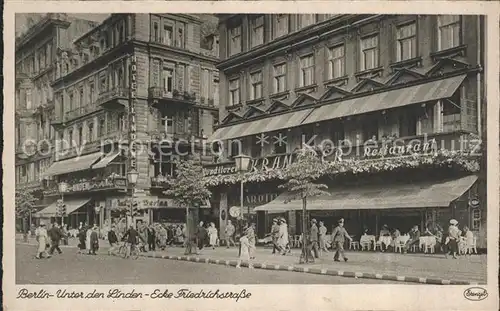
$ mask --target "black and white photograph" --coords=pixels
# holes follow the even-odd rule
[[[413,285],[418,292],[426,288],[464,286],[455,296],[466,304],[499,295],[484,287],[494,281],[488,275],[488,257],[499,254],[488,240],[497,241],[498,233],[487,229],[492,207],[488,197],[490,158],[488,126],[489,106],[498,105],[498,98],[487,97],[487,52],[489,39],[486,15],[431,14],[221,13],[171,13],[165,5],[165,13],[86,13],[60,12],[15,14],[15,59],[14,134],[3,132],[14,141],[15,150],[6,150],[16,167],[3,181],[14,185],[15,241],[15,279],[17,299],[33,294],[22,286],[38,286],[35,295],[44,295],[44,285],[61,286],[54,298],[84,298],[64,286],[83,285],[241,285],[391,285],[398,289]],[[117,289],[108,299],[136,298]],[[179,289],[182,298],[196,297],[193,290]],[[209,287],[203,295],[223,295]]]

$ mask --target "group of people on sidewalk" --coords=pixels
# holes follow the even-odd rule
[[[304,262],[314,263],[315,259],[319,258],[321,253],[325,252],[329,253],[326,241],[326,236],[327,230],[323,222],[320,222],[320,227],[318,228],[316,219],[312,219],[309,233],[307,236],[306,246],[302,252],[301,257]],[[352,241],[352,239],[344,227],[344,219],[340,218],[337,225],[333,230],[332,235],[332,240],[334,252],[334,256],[333,257],[334,261],[339,262],[341,256],[345,262],[349,259],[345,256],[344,245],[346,240]]]

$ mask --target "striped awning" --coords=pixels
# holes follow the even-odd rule
[[[302,122],[311,112],[312,108],[309,109],[301,110],[253,121],[217,129],[208,140],[212,142],[219,140],[225,140],[259,134],[258,133],[270,132],[293,127],[299,126]]]
[[[92,166],[93,170],[94,169],[104,168],[117,157],[119,156],[121,152],[113,152],[115,153],[110,153],[108,154],[97,163]]]
[[[347,100],[322,106],[314,110],[301,124],[308,124],[344,117],[399,107],[451,97],[460,86],[467,75],[461,75],[454,77],[430,82],[423,84],[357,98]]]
[[[81,207],[88,203],[90,201],[89,197],[84,199],[80,199],[64,200],[64,204],[66,205],[66,215],[69,215],[77,210]],[[40,211],[35,214],[35,217],[41,217],[45,218],[52,217],[57,217],[58,206],[57,205],[57,201]]]
[[[61,161],[55,162],[43,173],[44,178],[45,177],[59,175],[89,169],[103,154],[100,152],[90,154],[81,156]]]
[[[473,175],[456,179],[437,182],[423,182],[408,184],[380,184],[360,187],[340,188],[329,189],[330,195],[326,196],[310,197],[307,202],[307,210],[337,210],[382,209],[409,208],[440,207],[448,207],[450,203],[458,198],[466,192],[477,181],[477,176]],[[285,192],[269,203],[256,207],[255,211],[266,211],[273,212],[295,210],[302,210],[302,200],[293,200],[287,203],[284,203],[291,197],[289,193]]]

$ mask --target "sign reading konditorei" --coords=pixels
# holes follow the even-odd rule
[[[280,155],[273,155],[268,157],[260,158],[255,158],[251,160],[249,171],[250,172],[267,171],[277,169],[283,169],[287,167],[295,160],[296,156],[295,154],[282,154]],[[234,162],[229,162],[225,163],[221,163],[212,165],[208,165],[203,169],[204,173],[204,176],[208,176],[225,175],[237,173],[236,167]]]

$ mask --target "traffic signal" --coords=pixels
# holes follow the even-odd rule
[[[62,200],[60,198],[57,202],[57,214],[62,217],[63,216],[65,216],[67,211],[66,206]]]

